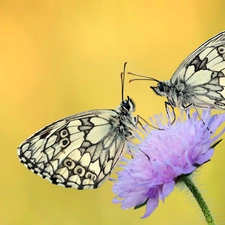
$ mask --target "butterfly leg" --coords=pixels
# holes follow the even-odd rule
[[[140,120],[144,121],[144,123],[145,123],[150,126],[150,125],[144,118],[139,115],[137,115],[137,124],[140,124],[143,129],[143,125]]]
[[[143,151],[140,149],[139,150],[147,157],[148,161],[151,161],[150,157]]]
[[[193,106],[192,102],[191,104],[184,106],[186,105],[182,105],[182,106],[186,113],[189,119],[190,119],[190,115],[188,109],[192,106]],[[198,112],[195,106],[194,106],[197,112]]]
[[[197,113],[199,118],[202,122],[205,126],[206,125],[202,118],[201,117],[195,105],[193,105]],[[208,129],[211,134],[213,132],[211,131],[210,130],[207,126],[207,130]]]
[[[174,109],[174,108],[169,102],[165,102],[165,108],[168,118],[170,118],[170,115],[168,106],[170,106],[172,110],[173,118],[172,122],[170,123],[173,124],[174,123],[176,119],[176,115]]]
[[[141,128],[147,132],[146,128],[144,126],[141,122],[140,120],[141,120],[147,125],[155,129],[160,130],[164,130],[162,129],[161,129],[150,124],[142,117],[139,115],[137,115],[137,124],[140,124]]]

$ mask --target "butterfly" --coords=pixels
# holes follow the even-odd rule
[[[99,187],[110,174],[125,150],[128,140],[134,137],[134,131],[136,130],[137,120],[133,115],[135,109],[135,105],[132,99],[128,97],[124,100],[123,94],[124,90],[125,70],[126,62],[124,65],[124,71],[121,75],[122,93],[122,100],[120,104],[115,110],[111,109],[92,110],[72,115],[57,121],[45,127],[34,134],[22,143],[18,148],[18,155],[20,160],[28,169],[55,184],[71,188],[76,188],[80,190],[85,189],[94,189]]]
[[[129,81],[142,80],[149,80],[157,82],[157,86],[149,86],[157,95],[166,97],[168,102],[164,102],[172,107],[177,107],[181,109],[187,109],[192,106],[197,107],[206,108],[208,107],[218,109],[225,109],[225,36],[225,32],[221,32],[204,43],[192,53],[183,61],[175,72],[170,80],[166,81],[160,81],[154,78],[131,73],[127,73],[142,78],[133,79]]]

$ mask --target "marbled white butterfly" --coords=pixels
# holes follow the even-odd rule
[[[136,129],[137,119],[132,114],[135,109],[135,105],[131,98],[127,97],[125,101],[123,97],[125,70],[126,62],[124,65],[124,71],[121,75],[122,91],[122,100],[120,104],[115,110],[111,109],[93,110],[80,113],[64,118],[45,127],[34,134],[22,143],[18,148],[18,155],[21,162],[30,170],[55,184],[67,187],[81,189],[89,189],[98,188],[110,174],[126,148],[126,141],[133,137],[133,134]]]
[[[190,55],[184,60],[175,72],[170,80],[163,82],[153,78],[132,73],[131,74],[142,78],[137,79],[133,79],[130,81],[139,80],[150,80],[158,82],[157,86],[150,86],[157,95],[166,97],[170,106],[185,109],[189,108],[191,106],[204,108],[209,106],[212,108],[225,109],[225,89],[224,91],[225,83],[225,32],[221,32],[204,43],[198,48]]]

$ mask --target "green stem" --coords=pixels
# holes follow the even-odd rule
[[[185,183],[185,184],[191,192],[195,198],[199,205],[204,215],[206,221],[208,225],[215,225],[215,223],[211,213],[206,203],[201,194],[189,176],[186,176],[182,178],[179,180]]]

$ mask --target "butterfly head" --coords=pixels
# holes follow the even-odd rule
[[[126,100],[122,100],[121,105],[120,104],[121,109],[125,114],[130,113],[135,111],[135,107],[136,107],[134,102],[128,95]]]
[[[169,90],[170,90],[170,86],[168,82],[163,82],[159,81],[157,85],[158,86],[150,86],[150,87],[157,95],[162,96],[168,96]]]

